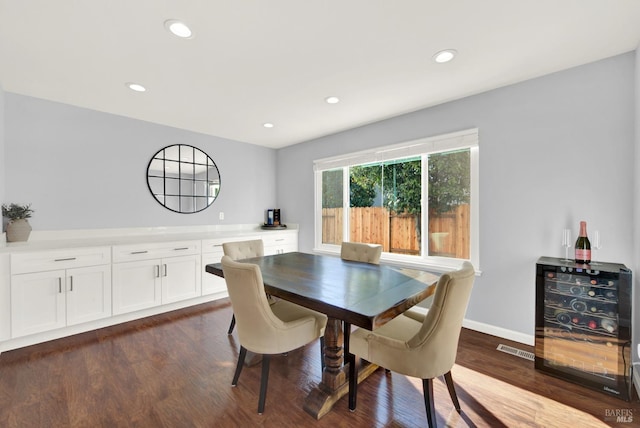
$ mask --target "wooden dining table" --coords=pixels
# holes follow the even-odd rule
[[[321,383],[311,390],[304,403],[305,411],[318,419],[328,412],[339,399],[348,393],[348,364],[344,359],[348,355],[349,337],[352,325],[372,330],[382,325],[433,294],[439,273],[387,265],[377,265],[343,260],[334,256],[293,252],[268,256],[239,260],[243,262],[257,264],[261,270],[266,293],[317,311],[326,314],[328,318],[325,334],[324,360],[325,364]],[[362,366],[358,375],[359,382],[373,372],[377,367],[370,364]],[[221,263],[206,265],[206,271],[217,276],[224,276]]]

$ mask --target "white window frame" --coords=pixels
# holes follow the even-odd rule
[[[315,239],[314,252],[335,255],[340,255],[340,245],[322,243],[322,171],[369,163],[390,161],[420,155],[423,163],[422,186],[422,204],[424,208],[427,200],[428,178],[425,166],[427,155],[435,153],[470,148],[470,249],[470,261],[478,271],[480,270],[479,239],[479,134],[477,128],[426,138],[328,158],[314,160]],[[423,255],[415,256],[383,252],[381,259],[382,262],[407,266],[424,267],[444,271],[457,268],[463,259]],[[349,186],[348,173],[345,173],[343,183],[343,201],[344,213],[348,213],[349,205]],[[343,236],[349,238],[349,215],[343,221]],[[422,233],[421,249],[428,248],[428,233]],[[422,225],[428,224],[428,209],[422,209]]]

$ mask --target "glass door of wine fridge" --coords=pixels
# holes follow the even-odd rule
[[[541,257],[536,264],[536,316],[535,367],[543,372],[596,389],[625,400],[630,400],[631,382],[631,271],[621,264],[598,262],[585,265],[550,257]]]

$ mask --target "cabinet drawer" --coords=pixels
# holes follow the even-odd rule
[[[159,258],[200,254],[200,241],[175,241],[171,242],[124,245],[113,246],[113,262],[126,262]]]
[[[228,237],[226,238],[217,238],[207,239],[202,241],[202,254],[211,253],[218,253],[222,254],[223,252],[222,244],[226,242],[232,242],[247,241],[252,240],[261,239],[261,236],[256,235],[254,236]]]
[[[288,233],[286,234],[272,234],[270,233],[262,236],[265,248],[268,247],[279,247],[290,246],[294,245],[297,246],[297,234]]]
[[[47,271],[59,269],[66,269],[78,267],[102,265],[111,263],[111,256],[110,247],[92,247],[87,248],[63,249],[59,250],[22,253],[16,253],[11,255],[11,271],[12,275],[26,273]]]

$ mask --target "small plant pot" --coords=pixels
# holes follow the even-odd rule
[[[14,242],[27,241],[31,232],[32,228],[29,223],[27,219],[21,219],[17,220],[12,220],[7,224],[6,229],[6,238],[7,242]]]

